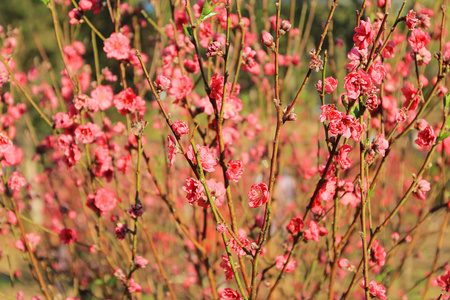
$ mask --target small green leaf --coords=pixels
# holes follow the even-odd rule
[[[41,2],[45,5],[46,5],[51,1],[49,0],[41,0]]]
[[[96,279],[93,283],[93,284],[98,285],[104,285],[105,283],[106,282],[102,279]]]
[[[445,139],[450,136],[450,132],[447,130],[443,130],[441,131],[440,131],[436,142],[439,143],[441,142]]]
[[[109,286],[114,286],[118,279],[117,277],[111,277],[106,281],[106,285]]]
[[[373,188],[369,190],[371,191],[369,191],[367,196],[367,200],[370,199],[375,189],[376,185],[376,182],[373,187],[371,187]]]
[[[215,7],[219,4],[217,2],[215,5],[211,6],[213,4],[208,0],[206,1],[205,1],[203,6],[200,18],[200,22],[201,20],[202,22],[218,14],[217,12],[214,12]]]
[[[360,115],[360,104],[358,103],[355,107],[351,113],[356,119],[359,119]]]
[[[189,26],[186,26],[184,23],[183,25],[184,29],[187,36],[190,37],[193,35],[192,28],[189,24]]]
[[[443,99],[444,103],[444,110],[447,114],[449,112],[450,104],[450,92],[446,94]]]

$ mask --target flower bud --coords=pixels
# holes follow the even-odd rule
[[[217,232],[221,233],[225,232],[226,228],[226,226],[224,224],[220,223],[218,225],[217,223],[216,230]]]
[[[283,35],[288,32],[289,32],[292,26],[290,22],[287,20],[283,20],[280,25],[280,34]]]
[[[270,47],[272,48],[274,45],[274,39],[272,35],[268,32],[264,32],[262,36],[262,42],[265,46]]]

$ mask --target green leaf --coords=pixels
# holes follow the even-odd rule
[[[93,284],[98,285],[104,285],[105,283],[106,282],[102,279],[96,279],[93,283]]]
[[[450,92],[446,94],[443,99],[444,103],[444,112],[448,113],[449,112],[450,104]]]
[[[218,14],[218,12],[214,12],[215,7],[219,4],[217,2],[215,5],[211,6],[213,4],[208,0],[206,0],[204,3],[201,14],[200,19],[202,22]]]
[[[355,107],[351,113],[356,119],[359,119],[361,110],[360,109],[360,104],[358,103]]]
[[[438,136],[437,139],[437,143],[439,143],[443,141],[445,139],[450,136],[450,132],[447,130],[443,130],[441,131],[440,131]]]
[[[187,36],[190,37],[193,35],[192,28],[189,24],[189,26],[187,26],[184,24],[183,23],[184,30]]]
[[[111,277],[106,281],[106,285],[109,286],[114,286],[118,279],[117,277]]]
[[[45,5],[46,5],[51,1],[49,0],[41,0],[41,2]]]
[[[376,185],[376,182],[371,190],[370,188],[370,192],[369,190],[367,197],[367,200],[370,199],[375,189]]]

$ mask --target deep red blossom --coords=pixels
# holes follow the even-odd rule
[[[121,241],[125,238],[127,233],[129,232],[128,228],[124,224],[120,223],[117,223],[115,230],[116,236],[119,241]]]
[[[249,200],[249,205],[251,208],[255,208],[263,205],[267,203],[270,197],[267,185],[264,183],[260,183],[258,184],[253,184],[247,196],[250,201]]]
[[[72,229],[65,228],[61,230],[59,235],[60,237],[61,242],[65,244],[69,244],[74,243],[77,239],[77,235],[76,231]]]

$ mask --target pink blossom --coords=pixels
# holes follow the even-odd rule
[[[304,236],[306,240],[312,240],[318,242],[319,242],[319,237],[322,236],[326,235],[328,232],[326,228],[318,226],[316,222],[311,220],[308,225],[309,229],[305,230],[304,232]]]
[[[174,123],[173,124],[173,129],[176,133],[179,137],[180,136],[184,135],[189,134],[189,129],[188,124],[179,120],[178,120]]]
[[[436,138],[436,135],[432,127],[430,126],[428,126],[423,130],[418,133],[417,141],[416,139],[415,143],[421,147],[431,146],[434,142]]]
[[[408,111],[412,111],[417,109],[420,99],[419,95],[417,94],[418,90],[414,88],[414,85],[406,83],[405,87],[402,87],[401,90],[405,99],[405,103],[404,103],[403,107],[408,108]]]
[[[176,146],[176,142],[175,138],[171,135],[169,135],[167,139],[168,141],[168,158],[169,162],[168,167],[170,167],[174,164],[176,156],[177,150]]]
[[[333,92],[336,88],[338,84],[338,80],[332,77],[328,77],[326,78],[325,79],[325,93],[328,94]],[[323,80],[319,80],[317,84],[315,85],[319,93],[322,93],[323,88],[322,81]]]
[[[199,153],[200,160],[203,170],[207,172],[214,172],[215,170],[214,165],[215,167],[218,163],[218,162],[216,158],[213,153],[212,154],[208,146],[204,146],[200,147],[199,145],[196,145],[196,148]],[[188,158],[195,164],[197,164],[197,160],[195,156],[195,154],[191,145],[190,145],[188,149],[187,154]]]
[[[91,110],[96,111],[96,110],[91,108],[97,108],[103,111],[110,107],[112,104],[114,96],[113,90],[112,90],[111,86],[100,85],[91,91],[91,98],[89,102],[89,106]]]
[[[386,75],[386,70],[382,63],[380,59],[376,59],[371,65],[368,72],[373,82],[374,82],[380,85],[385,77]]]
[[[187,193],[186,198],[191,206],[193,205],[200,200],[203,200],[203,196],[204,188],[200,181],[197,180],[193,178],[190,177],[186,179],[186,183],[185,184],[182,188],[183,191]]]
[[[140,285],[136,282],[135,282],[134,278],[131,278],[128,283],[128,289],[129,293],[137,293],[142,291],[142,289]]]
[[[93,143],[96,137],[99,136],[100,132],[101,132],[100,128],[97,124],[89,122],[85,124],[77,127],[75,131],[75,135],[77,139],[81,142],[85,144]]]
[[[1,132],[0,135],[0,153],[4,153],[8,151],[12,146],[12,142],[11,141],[7,136],[5,133]]]
[[[244,298],[240,295],[238,291],[233,290],[229,288],[225,288],[221,293],[220,295],[220,299],[218,300],[243,300]]]
[[[225,186],[224,186],[223,182],[217,182],[213,179],[210,179],[206,181],[212,199],[217,207],[221,207],[224,201],[224,197],[226,192]],[[210,203],[209,203],[205,193],[203,193],[202,197],[203,198],[198,201],[198,205],[201,207],[205,208],[205,209],[210,207]]]
[[[417,52],[424,47],[426,47],[428,43],[429,43],[431,39],[430,35],[419,28],[417,28],[412,31],[411,35],[408,39],[408,41],[410,45],[414,52]]]
[[[128,58],[128,53],[131,49],[130,44],[130,40],[126,36],[121,33],[112,33],[110,37],[104,42],[104,45],[103,50],[107,53],[107,57],[110,58],[114,58],[118,60],[123,60]]]
[[[380,245],[378,240],[376,239],[373,244],[370,253],[370,258],[369,265],[373,266],[377,265],[381,267],[385,265],[386,253],[385,248]]]
[[[425,200],[426,198],[426,192],[430,191],[431,190],[430,183],[427,181],[421,178],[420,178],[416,186],[413,191],[413,195],[417,198],[421,200]]]
[[[229,180],[236,182],[238,182],[242,175],[244,170],[242,161],[240,160],[238,160],[234,161],[230,160],[227,165],[227,168],[226,175]]]
[[[375,283],[377,282],[375,281],[371,281],[369,284],[369,292],[371,296],[376,297],[382,300],[383,300],[387,299],[386,290],[386,289],[383,285]],[[360,283],[360,287],[365,288],[365,283],[363,279]]]
[[[267,47],[273,47],[274,45],[274,39],[272,35],[268,32],[264,32],[262,35],[262,43]]]
[[[172,81],[170,77],[167,77],[163,75],[158,75],[156,78],[155,82],[156,90],[160,92],[169,88],[171,84],[171,80]]]
[[[342,269],[346,270],[350,267],[350,263],[348,259],[342,258],[344,259],[339,259],[338,262],[338,267]]]
[[[446,270],[446,271],[445,275],[441,275],[437,277],[436,282],[438,286],[442,287],[442,291],[449,292],[450,292],[450,270]]]
[[[98,188],[96,195],[95,194],[94,205],[102,212],[100,213],[108,212],[112,210],[113,210],[116,205],[117,199],[116,201],[115,194],[111,191],[110,191],[105,188],[100,188],[99,190]]]
[[[172,97],[176,98],[175,104],[178,104],[178,102],[190,94],[193,88],[193,79],[186,75],[182,75],[181,77],[177,77],[172,80],[172,85],[168,91],[168,94]]]
[[[344,144],[340,149],[337,157],[337,161],[341,168],[345,170],[346,169],[350,168],[353,163],[353,161],[349,158],[348,157],[349,152],[353,149],[353,147],[349,145]]]
[[[276,268],[282,271],[286,263],[288,256],[288,254],[284,255],[280,255],[276,256]],[[297,265],[295,260],[294,259],[290,259],[290,260],[287,264],[284,272],[286,273],[290,273],[291,272],[295,269]]]
[[[377,136],[377,138],[373,141],[372,145],[372,149],[377,153],[383,156],[385,156],[385,150],[389,148],[389,142],[384,138],[384,134],[381,134]]]
[[[267,203],[270,197],[267,185],[264,183],[261,183],[257,184],[253,184],[247,196],[250,201],[249,203],[249,207],[254,208],[261,206]]]
[[[286,228],[291,234],[295,236],[296,235],[303,229],[304,225],[304,223],[301,217],[293,217],[287,226]]]
[[[232,249],[236,251],[236,254],[241,256],[246,254],[245,250],[241,248],[234,238],[230,238],[230,240],[229,244]],[[248,248],[250,245],[250,241],[246,238],[246,234],[244,230],[240,229],[238,231],[238,238],[240,243],[246,248]]]
[[[11,175],[9,180],[8,181],[8,185],[11,189],[13,191],[18,191],[23,187],[27,185],[27,181],[26,180],[21,174],[17,172],[13,172]]]
[[[113,102],[118,111],[122,114],[126,114],[129,112],[133,112],[137,110],[145,105],[145,101],[135,94],[131,88],[127,88],[127,89],[122,91],[117,95],[114,97],[114,101]]]
[[[136,268],[142,269],[146,268],[147,263],[148,265],[148,260],[141,256],[136,256],[135,260],[135,264]]]
[[[231,262],[230,264],[228,256],[224,255],[221,256],[222,261],[220,264],[220,266],[224,271],[225,272],[226,280],[230,280],[234,277],[234,273],[232,269]]]
[[[354,29],[355,33],[353,37],[353,41],[355,42],[355,46],[359,48],[360,49],[367,49],[369,44],[371,44],[376,33],[372,28],[370,18],[368,18],[367,21],[361,20],[360,25],[360,26]]]
[[[364,70],[360,69],[358,71],[349,73],[344,79],[344,87],[347,91],[347,96],[351,99],[356,99],[361,95],[359,94],[363,93],[371,88],[372,84],[371,79],[367,73]]]
[[[319,191],[317,199],[320,200],[325,201],[327,202],[332,200],[335,194],[337,182],[337,178],[334,176],[329,178],[328,178],[326,182],[324,183]]]
[[[41,239],[41,236],[37,235],[36,235],[33,233],[28,233],[24,236],[26,236],[26,239],[31,251],[34,252],[36,248],[36,246],[40,243]],[[22,238],[21,240],[17,240],[15,243],[15,248],[25,253],[27,250],[26,246],[25,245],[25,240]]]
[[[419,21],[416,17],[416,12],[412,10],[410,10],[407,15],[406,18],[406,23],[409,30],[413,30],[417,25],[419,22]]]

